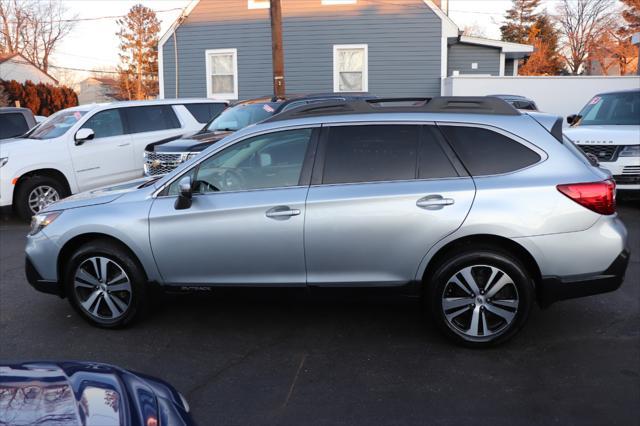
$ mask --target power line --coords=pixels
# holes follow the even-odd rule
[[[100,16],[96,17],[76,18],[63,19],[47,21],[44,23],[60,23],[77,22],[94,21],[108,19],[117,19],[126,17],[128,15],[123,15]],[[157,10],[151,10],[156,14],[177,11],[183,10],[183,8],[171,8],[173,9]],[[8,20],[9,23],[14,24],[18,22],[12,20]]]
[[[68,67],[58,66],[54,65],[50,65],[47,67],[57,69],[73,71],[87,72],[91,72],[101,74],[119,74],[119,71],[98,70],[94,69],[88,69]],[[11,62],[16,63],[28,65],[37,66],[32,63],[28,61],[14,60],[10,60]],[[144,75],[157,75],[154,73],[141,73]]]

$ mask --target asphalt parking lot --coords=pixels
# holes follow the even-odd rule
[[[364,291],[320,293],[280,290],[246,290],[170,297],[155,306],[152,315],[126,330],[110,331],[93,328],[76,315],[66,301],[34,291],[23,277],[23,248],[27,227],[7,216],[0,223],[0,362],[73,359],[106,362],[167,379],[186,396],[200,425],[290,424],[399,425],[419,424],[568,425],[638,425],[640,414],[640,201],[622,201],[619,211],[630,232],[632,258],[624,285],[614,293],[559,303],[545,310],[535,309],[525,329],[511,342],[498,348],[478,351],[459,348],[442,339],[413,300]]]

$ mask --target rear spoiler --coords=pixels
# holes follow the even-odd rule
[[[562,117],[553,115],[534,112],[526,112],[526,114],[530,116],[550,133],[560,142],[563,143],[563,130],[562,132],[563,121]]]

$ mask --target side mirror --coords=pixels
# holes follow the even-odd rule
[[[74,139],[75,139],[75,145],[77,146],[82,145],[85,141],[94,139],[95,135],[94,131],[92,129],[88,128],[82,128],[76,132]]]
[[[192,201],[192,195],[193,193],[191,177],[189,176],[184,176],[179,182],[179,194],[174,205],[176,210],[187,209],[191,207]]]
[[[582,117],[578,114],[573,114],[566,117],[566,120],[569,125],[573,125],[579,121]]]

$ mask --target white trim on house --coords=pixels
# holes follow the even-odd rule
[[[519,59],[514,59],[513,62],[513,76],[518,76]]]
[[[501,52],[499,58],[499,76],[504,76],[505,74],[505,58],[506,56],[504,52]]]
[[[531,53],[534,49],[533,45],[514,43],[482,38],[478,37],[461,35],[459,38],[459,42],[463,43],[480,45],[484,46],[495,47],[500,48],[503,53],[508,54],[519,54]]]
[[[185,8],[181,14],[173,23],[170,27],[163,35],[158,41],[158,45],[159,51],[172,35],[174,31],[178,28],[184,19],[192,12],[195,7],[199,4],[200,0],[192,0]]]
[[[214,98],[226,100],[234,100],[238,99],[238,73],[237,50],[236,48],[229,48],[225,49],[209,49],[205,51],[206,71],[206,78],[207,98]],[[214,93],[213,90],[211,78],[212,73],[210,57],[217,55],[227,55],[232,53],[233,61],[233,77],[234,91],[231,93]]]
[[[164,82],[164,68],[163,49],[159,48],[157,57],[158,61],[158,78],[159,90],[158,99],[165,99]]]
[[[333,91],[336,93],[342,92],[339,89],[339,83],[338,54],[337,56],[338,51],[342,49],[346,50],[351,49],[364,49],[364,61],[362,73],[362,92],[368,92],[368,44],[340,44],[338,45],[333,45]]]
[[[442,37],[459,37],[459,28],[448,15],[444,13],[444,11],[434,4],[432,0],[422,0],[441,20],[442,24]]]
[[[247,8],[251,10],[252,9],[269,9],[270,7],[270,0],[248,0]]]

